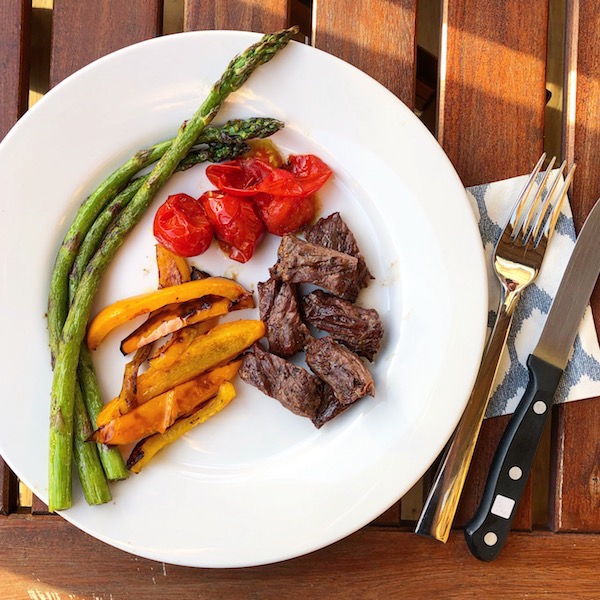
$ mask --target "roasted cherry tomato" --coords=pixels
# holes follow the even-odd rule
[[[265,227],[258,214],[257,207],[252,199],[216,191],[210,191],[205,193],[200,197],[200,201],[213,228],[216,236],[224,250],[228,253],[229,257],[239,262],[245,262],[249,260],[264,236]]]
[[[270,164],[259,159],[250,157],[251,158],[242,158],[222,163],[209,165],[206,170],[206,174],[210,182],[220,191],[225,192],[233,193],[240,196],[251,196],[258,192],[257,185],[262,181],[274,170]]]
[[[255,186],[260,192],[273,195],[286,196],[308,196],[318,191],[328,179],[332,172],[326,164],[314,155],[296,155],[290,157],[284,168],[274,170]]]
[[[184,193],[172,195],[160,206],[155,216],[153,228],[154,235],[160,244],[179,256],[189,257],[199,255],[207,250],[213,240],[213,230],[201,204],[198,200]]]
[[[319,158],[314,155],[308,154],[306,155],[291,155],[288,159],[287,167],[303,188],[304,194],[308,195],[317,192],[324,184],[332,174],[331,169]]]
[[[264,194],[282,196],[292,196],[297,197],[305,195],[303,187],[292,173],[285,169],[274,169],[265,179],[256,186],[259,192]]]
[[[314,219],[316,212],[316,199],[314,195],[297,197],[295,196],[272,196],[265,194],[258,194],[255,199],[261,218],[269,232],[276,235],[282,236],[297,230],[308,224]]]

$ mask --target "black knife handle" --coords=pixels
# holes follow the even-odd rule
[[[547,418],[551,411],[553,398],[563,371],[533,355],[530,355],[527,362],[530,377],[526,391],[505,431],[494,456],[481,502],[474,516],[465,528],[465,537],[470,550],[474,556],[483,561],[490,561],[497,557],[504,544],[509,533],[516,510],[527,482],[533,461]]]

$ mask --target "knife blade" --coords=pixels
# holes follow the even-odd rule
[[[465,537],[469,548],[473,555],[482,561],[490,561],[498,556],[508,536],[515,513],[527,481],[545,424],[551,409],[553,398],[566,365],[582,319],[600,272],[600,200],[598,200],[589,214],[579,235],[547,317],[537,345],[527,361],[529,380],[526,390],[506,428],[493,459],[481,502],[473,518],[465,527]]]

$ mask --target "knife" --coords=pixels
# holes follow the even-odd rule
[[[481,502],[473,518],[465,527],[465,537],[469,548],[473,555],[482,561],[490,561],[497,557],[507,539],[516,510],[525,486],[544,427],[552,406],[553,398],[566,365],[581,321],[600,272],[600,199],[592,209],[582,228],[552,304],[536,348],[528,358],[529,381],[525,392],[501,439],[492,463]]]

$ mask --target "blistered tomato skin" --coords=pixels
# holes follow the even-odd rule
[[[200,201],[186,194],[181,193],[170,196],[158,209],[154,219],[153,230],[154,235],[158,242],[166,248],[179,256],[188,257],[196,256],[206,251],[213,240],[213,230]]]
[[[304,196],[300,197],[290,196],[273,196],[265,194],[258,194],[255,199],[261,219],[264,223],[268,232],[280,236],[297,231],[314,220],[317,208],[317,204],[315,195]]]
[[[250,196],[255,194],[258,190],[257,186],[273,171],[273,167],[269,163],[259,159],[251,157],[252,158],[242,158],[222,163],[209,165],[206,170],[206,175],[209,180],[218,190],[235,194],[239,196]]]
[[[326,163],[316,156],[311,154],[305,155],[291,155],[288,159],[287,167],[294,176],[301,186],[305,195],[314,194],[322,187],[332,174],[331,170]]]
[[[211,224],[218,240],[231,259],[244,263],[250,260],[264,236],[265,227],[259,216],[255,203],[251,198],[215,191],[208,191],[201,196],[200,201]]]

